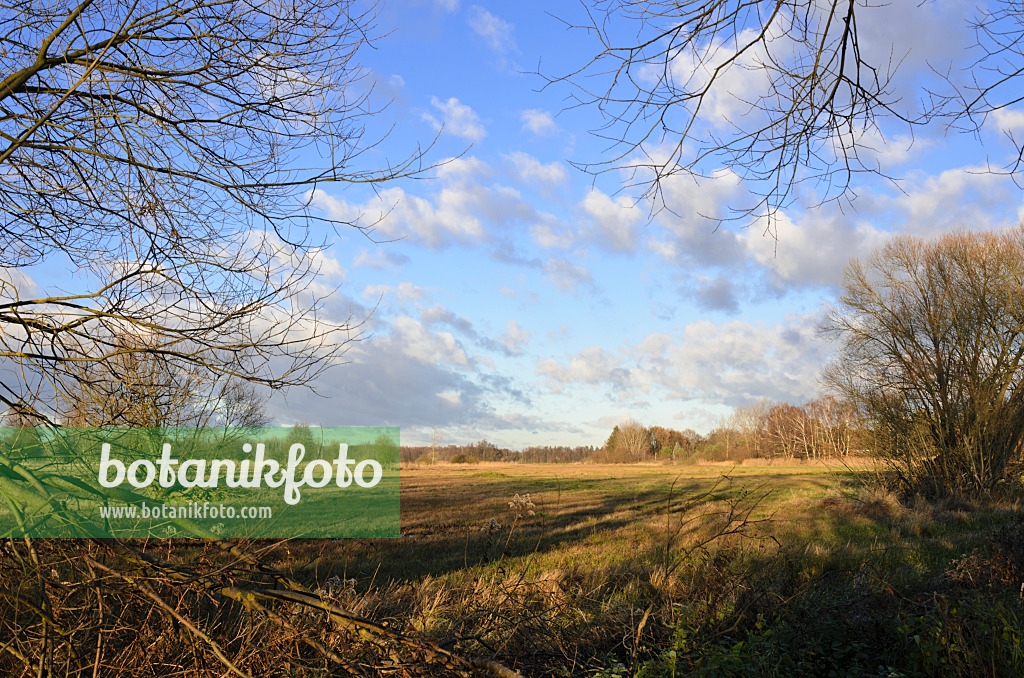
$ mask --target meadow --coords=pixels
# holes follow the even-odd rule
[[[401,537],[389,539],[308,539],[213,542],[196,540],[43,540],[3,543],[0,557],[0,674],[29,675],[46,663],[50,675],[178,676],[403,676],[603,677],[738,676],[819,677],[1011,676],[1024,674],[1024,536],[1020,506],[1012,497],[981,503],[898,498],[877,488],[871,461],[765,463],[738,464],[407,464],[401,470]],[[45,582],[46,609],[31,607],[39,582]]]
[[[491,656],[525,675],[652,676],[696,675],[843,676],[1016,675],[1024,671],[1020,599],[1024,592],[1024,546],[1016,503],[982,506],[955,503],[902,502],[865,484],[873,469],[869,460],[843,464],[571,465],[500,464],[411,466],[402,469],[402,538],[395,540],[345,540],[285,545],[275,564],[311,581],[344,581],[341,601],[369,616],[471,654]]]

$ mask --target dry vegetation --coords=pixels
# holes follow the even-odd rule
[[[860,483],[865,470],[818,464],[668,467],[659,465],[524,465],[486,464],[405,467],[402,487],[403,538],[391,540],[320,540],[253,543],[70,541],[7,542],[0,556],[0,671],[9,675],[183,676],[244,675],[490,675],[557,676],[662,676],[683,675],[847,676],[1016,675],[1024,666],[1019,598],[1024,578],[1024,547],[1016,504],[988,508],[963,503],[905,502]]]

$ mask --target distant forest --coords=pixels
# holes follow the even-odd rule
[[[752,458],[777,459],[814,459],[840,457],[850,454],[869,454],[874,447],[873,435],[860,421],[852,404],[833,398],[822,398],[799,406],[762,400],[738,409],[707,434],[701,434],[691,429],[680,431],[660,426],[646,426],[632,419],[613,429],[603,446],[533,446],[521,451],[502,448],[486,440],[465,445],[405,446],[401,448],[402,463],[475,463],[483,461],[529,463],[567,463],[587,461],[598,463],[631,463],[649,461],[661,461],[667,463],[695,463],[701,461],[739,461]]]

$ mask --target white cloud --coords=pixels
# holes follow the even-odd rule
[[[436,394],[437,397],[454,406],[461,406],[461,393],[457,391],[444,391]]]
[[[315,275],[310,289],[316,292],[329,291],[333,287],[323,285],[329,280],[342,281],[347,278],[347,271],[338,259],[328,249],[315,247],[305,248],[296,248],[284,242],[274,232],[258,231],[250,231],[248,240],[251,247],[272,256],[277,264],[293,271],[306,271]]]
[[[540,213],[515,188],[499,184],[483,185],[479,180],[491,173],[490,166],[471,156],[452,160],[438,168],[439,190],[425,197],[408,194],[401,186],[382,189],[363,204],[353,204],[337,199],[318,189],[313,196],[313,202],[332,218],[338,219],[362,216],[364,222],[375,224],[372,235],[381,240],[402,239],[433,249],[442,249],[455,243],[476,244],[488,241],[510,224],[529,224],[544,223],[554,218],[549,215]]]
[[[976,3],[958,2],[892,2],[888,3],[869,3],[857,9],[857,18],[860,56],[866,63],[878,69],[883,78],[891,65],[900,64],[889,83],[890,97],[905,107],[904,112],[912,114],[921,97],[920,87],[923,81],[935,78],[934,73],[945,73],[954,78],[968,78],[978,74],[978,69],[962,68],[972,58],[969,49],[974,40],[970,27],[977,8]]]
[[[695,265],[735,266],[743,260],[743,247],[736,233],[724,228],[711,215],[722,213],[722,207],[731,203],[742,191],[740,177],[728,170],[718,170],[709,178],[700,179],[680,174],[665,178],[661,185],[666,203],[673,209],[660,211],[654,220],[663,227],[665,232],[661,237],[651,237],[645,245],[668,261],[687,267]]]
[[[885,240],[888,234],[880,231],[864,219],[855,219],[833,207],[829,209],[822,207],[793,216],[785,212],[779,212],[775,224],[775,238],[758,229],[749,229],[739,236],[751,258],[766,270],[777,288],[800,288],[838,285],[844,268],[852,257],[864,256]]]
[[[423,300],[427,294],[427,288],[422,287],[409,282],[402,282],[397,287],[385,284],[367,285],[362,291],[361,296],[365,299],[373,301],[380,299],[386,300],[392,296],[401,302],[416,301]]]
[[[1009,177],[994,174],[983,166],[948,169],[936,175],[913,173],[903,185],[903,192],[892,196],[880,196],[864,202],[867,208],[877,213],[890,215],[888,221],[901,231],[909,231],[921,236],[930,236],[953,228],[988,229],[1011,225],[1018,220],[1017,214],[1022,204],[1021,192]]]
[[[543,268],[547,280],[563,291],[570,291],[579,286],[592,284],[592,278],[588,270],[562,258],[556,258],[545,261]]]
[[[699,306],[704,309],[722,311],[733,313],[738,312],[739,308],[738,292],[737,285],[728,277],[719,276],[715,278],[704,278],[700,280],[694,296]]]
[[[438,8],[448,12],[453,12],[457,10],[460,4],[460,0],[434,0],[434,5]]]
[[[30,299],[40,294],[40,288],[33,278],[25,270],[17,268],[6,268],[0,267],[0,299],[7,302]]]
[[[636,227],[644,217],[642,211],[628,198],[624,196],[613,198],[596,189],[592,189],[583,200],[580,205],[583,224],[581,229],[590,239],[604,247],[614,251],[629,252],[636,248]]]
[[[719,324],[706,319],[690,323],[676,336],[660,333],[651,334],[635,345],[624,345],[616,354],[601,346],[589,347],[561,362],[551,359],[539,361],[535,372],[548,378],[550,386],[557,391],[569,385],[612,386],[621,401],[631,399],[638,394],[657,390],[675,398],[698,398],[707,403],[741,404],[762,397],[801,403],[817,396],[817,373],[829,354],[827,345],[817,338],[813,328],[816,317],[806,315],[793,317],[782,323],[766,324],[735,321]]]
[[[1003,108],[995,111],[987,118],[986,124],[1001,132],[1019,132],[1024,131],[1024,110],[1011,108]]]
[[[431,96],[431,105],[441,113],[441,121],[429,113],[423,113],[423,119],[431,123],[436,130],[474,142],[480,142],[486,135],[486,131],[477,114],[471,107],[460,102],[459,98],[451,97],[443,101],[435,96]]]
[[[515,43],[512,37],[514,25],[492,14],[480,6],[474,5],[469,9],[468,23],[473,30],[486,41],[490,49],[500,54],[505,53],[515,48]]]
[[[458,181],[462,182],[475,181],[493,174],[492,170],[488,164],[474,156],[447,158],[438,167],[436,171],[438,178],[454,182]]]
[[[861,129],[856,136],[857,153],[859,162],[868,167],[876,166],[884,174],[891,175],[895,168],[905,164],[917,158],[926,150],[935,146],[936,140],[920,137],[915,137],[909,134],[900,134],[890,137],[883,135],[877,128]]]
[[[520,115],[520,119],[523,123],[522,129],[527,130],[538,136],[546,136],[554,134],[557,130],[556,124],[550,112],[540,109],[526,109]]]
[[[522,329],[514,319],[510,319],[507,324],[505,333],[498,340],[506,346],[509,352],[513,355],[520,355],[528,342],[530,337],[530,333]]]
[[[535,183],[547,188],[553,187],[565,182],[566,178],[565,167],[557,161],[546,164],[541,163],[536,157],[524,152],[516,151],[502,156],[511,163],[518,179],[523,182]]]
[[[401,316],[379,325],[373,334],[354,344],[345,355],[346,365],[334,369],[317,383],[317,394],[301,389],[290,391],[283,402],[279,396],[271,400],[270,415],[279,421],[288,422],[300,419],[324,426],[403,426],[403,440],[408,427],[488,426],[496,416],[489,403],[496,401],[513,401],[522,397],[512,383],[493,378],[472,359],[450,332],[433,330],[414,318]]]
[[[595,384],[609,383],[618,388],[628,386],[629,370],[619,367],[620,359],[603,347],[595,345],[582,350],[570,358],[569,363],[564,366],[554,359],[545,359],[537,362],[536,374],[549,377],[556,386],[574,383]]]
[[[711,126],[722,129],[728,129],[751,111],[751,103],[768,94],[771,82],[769,71],[760,65],[765,60],[764,47],[758,46],[747,50],[728,66],[724,65],[737,55],[738,49],[720,42],[707,43],[699,52],[689,48],[678,52],[671,62],[667,76],[675,89],[693,92],[700,91],[715,77],[715,83],[701,100],[701,116]],[[654,63],[642,65],[636,76],[649,87],[665,76],[663,68]],[[746,45],[757,38],[757,32],[752,29],[743,29],[736,37],[736,45]],[[787,53],[786,40],[776,37],[771,48],[781,54]]]
[[[556,232],[552,226],[548,224],[536,224],[530,227],[530,234],[536,244],[545,249],[567,249],[575,243],[576,239],[575,235],[569,231],[565,230]]]
[[[415,234],[422,243],[431,248],[436,248],[446,245],[451,241],[478,242],[484,240],[485,234],[482,222],[469,209],[471,204],[485,198],[484,192],[477,187],[467,189],[458,187],[444,188],[433,202],[421,197],[407,194],[400,188],[383,189],[380,193],[380,205],[385,219],[377,225],[377,230],[387,237],[402,237],[407,234]]]
[[[424,325],[412,318],[403,316],[394,319],[391,324],[392,335],[398,338],[406,348],[405,353],[409,356],[422,362],[460,366],[469,366],[468,356],[450,332],[439,332],[433,333],[427,330]]]

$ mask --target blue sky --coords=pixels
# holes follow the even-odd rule
[[[590,133],[602,120],[593,108],[567,109],[567,86],[547,87],[534,70],[557,76],[581,65],[596,46],[583,32],[568,31],[549,11],[571,21],[581,18],[574,3],[426,1],[385,5],[376,23],[385,36],[360,56],[377,100],[392,102],[367,128],[368,139],[395,126],[389,137],[364,158],[368,164],[400,156],[437,137],[427,159],[444,163],[422,178],[391,183],[378,192],[329,186],[318,190],[315,205],[332,218],[374,220],[376,244],[357,233],[342,234],[325,253],[321,284],[341,286],[326,304],[332,319],[365,318],[363,337],[315,386],[318,394],[297,390],[272,402],[271,414],[282,424],[401,426],[404,444],[424,444],[436,429],[446,443],[485,439],[511,448],[537,444],[601,444],[615,424],[632,417],[646,424],[707,432],[734,407],[761,398],[802,403],[819,395],[817,373],[832,351],[814,332],[823,308],[835,298],[843,267],[895,233],[930,235],[956,228],[983,229],[1016,224],[1024,215],[1021,192],[1008,177],[978,170],[1010,160],[1006,131],[1024,131],[1024,109],[1004,109],[988,119],[977,137],[932,126],[914,132],[888,125],[865,141],[875,162],[899,182],[857,176],[849,199],[817,206],[824,189],[805,183],[793,204],[780,211],[776,237],[765,235],[763,225],[717,224],[705,216],[742,201],[752,187],[713,166],[714,178],[698,184],[680,177],[664,184],[669,211],[652,210],[618,171],[594,177],[568,164],[606,159],[607,144]],[[973,37],[966,29],[967,3],[895,3],[859,14],[866,51],[905,59],[893,87],[912,104],[931,67],[963,62]],[[707,125],[739,112],[736,99],[717,98]],[[730,75],[736,93],[759,87],[757,71]]]

